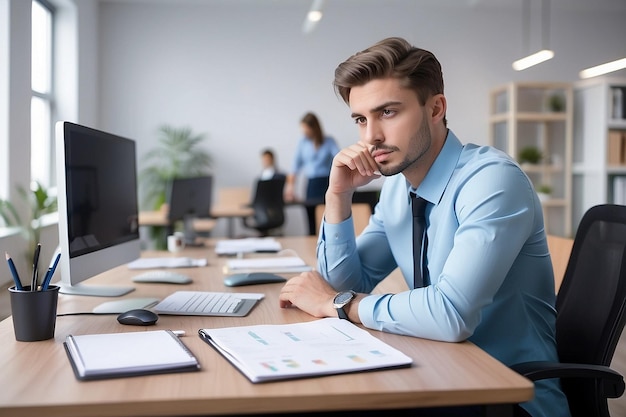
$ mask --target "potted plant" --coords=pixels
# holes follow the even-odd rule
[[[565,100],[563,96],[560,94],[557,93],[550,95],[547,100],[548,109],[554,112],[561,112],[565,110]]]
[[[195,134],[189,127],[175,128],[168,125],[164,125],[159,128],[158,146],[145,154],[143,160],[145,165],[141,171],[139,177],[144,202],[145,206],[157,210],[165,203],[167,187],[174,178],[187,178],[207,174],[212,164],[212,159],[209,153],[201,147],[205,139],[205,134]]]
[[[552,187],[546,184],[540,184],[536,189],[538,196],[541,201],[545,201],[549,199],[552,192]]]
[[[522,164],[526,163],[533,164],[538,164],[542,160],[543,156],[541,152],[537,147],[533,146],[528,146],[521,149],[518,156],[519,163]]]
[[[22,187],[18,187],[17,191],[19,195],[27,204],[30,210],[26,213],[20,213],[10,201],[0,199],[0,217],[6,226],[11,227],[18,227],[21,233],[28,243],[28,248],[25,256],[30,257],[40,240],[42,224],[42,217],[46,214],[57,212],[57,200],[56,196],[51,195],[49,191],[38,182],[34,181],[31,185],[31,189],[27,190]]]
[[[201,146],[207,137],[203,134],[195,134],[190,127],[177,128],[167,125],[161,125],[158,130],[158,146],[145,154],[143,158],[144,166],[139,174],[139,181],[143,203],[149,210],[165,210],[166,195],[169,185],[174,178],[186,178],[205,175],[209,172],[212,164],[211,155]],[[166,245],[165,234],[166,228],[153,226],[150,230],[150,236],[157,249],[164,249]]]

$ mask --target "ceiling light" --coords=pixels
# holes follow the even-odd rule
[[[307,15],[307,19],[310,21],[314,22],[318,22],[322,18],[323,14],[321,11],[309,11]]]
[[[322,10],[325,0],[313,0],[311,7],[305,19],[303,24],[302,29],[304,33],[309,33],[313,31],[318,22],[322,19],[323,15]]]
[[[520,71],[548,60],[554,57],[554,51],[545,49],[520,59],[513,62],[512,66],[514,70]]]
[[[541,32],[542,36],[542,49],[537,52],[520,59],[513,62],[512,66],[514,70],[519,71],[523,70],[553,58],[555,52],[547,48],[549,35],[549,0],[541,0],[542,8],[541,22],[542,26]],[[530,36],[530,0],[525,0],[524,4],[523,23],[524,37],[526,48],[525,48],[528,52],[528,40]]]
[[[626,68],[626,58],[622,58],[617,60],[582,70],[579,74],[580,78],[589,78],[605,74],[611,72]]]

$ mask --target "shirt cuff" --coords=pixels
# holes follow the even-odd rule
[[[380,330],[374,317],[374,313],[377,305],[381,299],[388,296],[387,294],[382,295],[376,294],[378,295],[369,295],[361,299],[358,305],[358,313],[359,319],[364,326],[368,328]]]
[[[327,246],[332,245],[344,245],[354,238],[354,226],[352,216],[349,217],[349,218],[340,223],[334,224],[327,223],[323,219],[322,228],[322,234]]]

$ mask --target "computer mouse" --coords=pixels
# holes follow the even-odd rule
[[[154,325],[157,321],[159,317],[158,314],[150,310],[144,309],[133,309],[120,314],[117,317],[118,322],[122,324],[129,325],[139,325],[143,326]]]
[[[243,273],[230,275],[224,278],[224,284],[231,287],[236,286],[250,285],[271,283],[275,283],[286,282],[286,278],[272,273],[260,272],[254,272],[250,273]]]

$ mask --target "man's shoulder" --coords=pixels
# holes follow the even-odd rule
[[[498,163],[509,166],[513,166],[519,168],[519,166],[515,160],[509,155],[503,151],[490,145],[479,145],[472,143],[464,144],[459,160],[459,165],[472,165],[476,164],[481,165],[488,165]]]

